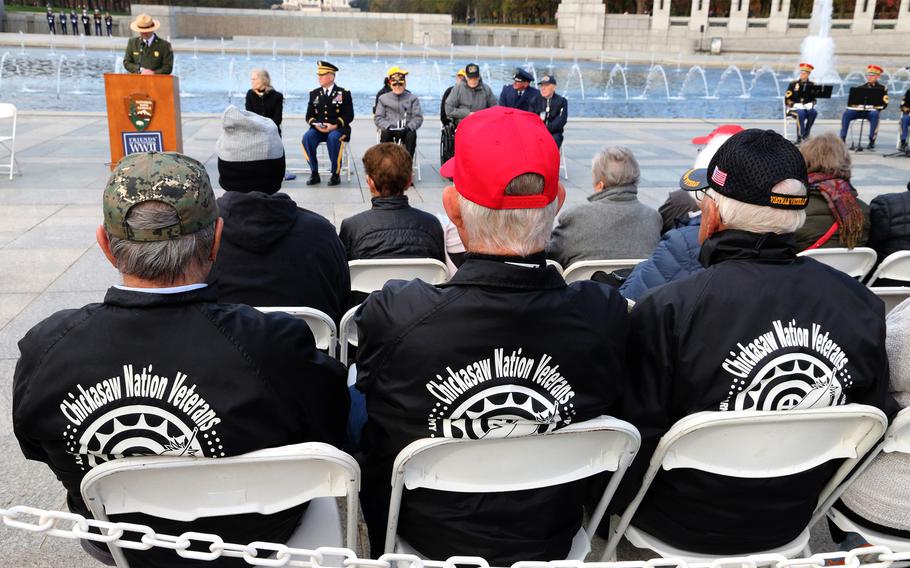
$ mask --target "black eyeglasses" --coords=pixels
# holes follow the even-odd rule
[[[389,83],[392,86],[404,86],[406,82],[402,81],[394,81]]]

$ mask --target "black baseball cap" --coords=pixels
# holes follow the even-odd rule
[[[808,186],[807,170],[804,158],[793,144],[773,130],[748,129],[733,135],[719,148],[705,169],[690,169],[680,178],[680,188],[689,191],[705,190],[710,187],[720,194],[744,203],[781,209],[804,209],[809,201],[807,195],[783,195],[774,193],[770,190],[778,183],[787,179],[795,179]]]
[[[474,63],[470,63],[465,66],[465,73],[467,77],[472,78],[476,78],[481,76],[479,66]]]
[[[550,84],[556,85],[557,83],[555,76],[549,75],[543,75],[537,84],[539,85]]]

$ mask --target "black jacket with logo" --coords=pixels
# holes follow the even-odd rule
[[[879,195],[872,200],[870,206],[870,215],[871,227],[868,245],[876,250],[879,262],[894,252],[905,250],[910,250],[910,190]]]
[[[660,437],[677,421],[687,415],[706,410],[781,410],[857,403],[875,406],[892,415],[897,409],[888,392],[889,367],[885,351],[884,304],[866,288],[845,274],[809,258],[795,256],[794,234],[778,235],[725,230],[704,241],[700,260],[707,270],[657,288],[638,303],[631,313],[630,366],[635,381],[624,401],[622,415],[640,428],[643,444],[635,469],[642,474]],[[632,523],[674,546],[717,554],[735,554],[777,547],[795,538],[805,526],[834,464],[827,464],[804,473],[770,480],[738,479],[682,469],[659,473]],[[624,480],[626,500],[637,490],[641,478],[633,473]]]
[[[340,237],[345,249],[348,260],[382,258],[432,258],[445,262],[444,236],[440,221],[432,214],[410,206],[407,195],[384,197],[372,197],[372,209],[343,220],[340,229]]]
[[[80,494],[80,483],[87,470],[116,457],[143,455],[222,457],[300,442],[320,441],[339,446],[343,439],[349,399],[343,366],[315,350],[313,337],[305,323],[284,314],[263,314],[244,305],[215,304],[215,290],[207,288],[175,294],[142,293],[110,288],[103,303],[59,312],[33,327],[19,343],[21,355],[15,371],[13,391],[13,421],[15,434],[26,458],[47,463],[66,488],[70,511],[89,516]],[[300,507],[267,516],[257,514],[203,519],[189,524],[161,520],[138,514],[116,519],[149,524],[161,533],[180,534],[187,530],[216,533],[230,542],[283,541],[293,530],[301,513]],[[169,550],[126,552],[132,565],[180,566],[181,560]]]
[[[626,381],[624,354],[628,329],[626,303],[611,287],[590,281],[567,284],[553,267],[543,266],[544,254],[524,259],[470,255],[449,283],[433,287],[421,281],[393,281],[367,299],[356,317],[359,333],[357,388],[366,395],[368,420],[363,439],[363,480],[361,497],[375,555],[381,552],[387,515],[392,464],[397,453],[415,439],[439,436],[468,438],[503,437],[544,432],[612,412]],[[416,549],[431,559],[470,552],[499,565],[521,560],[563,559],[582,520],[583,486],[572,484],[554,488],[494,494],[461,494],[423,490],[405,491],[398,533]]]

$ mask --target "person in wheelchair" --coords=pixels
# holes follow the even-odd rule
[[[446,106],[446,102],[452,91],[456,86],[463,83],[465,79],[465,69],[461,69],[456,73],[455,80],[455,84],[448,87],[442,96],[440,106],[440,120],[444,126],[450,123],[451,119],[447,116],[445,108]]]
[[[874,149],[878,130],[879,114],[886,109],[889,101],[886,87],[877,81],[883,72],[883,68],[876,65],[868,65],[867,70],[867,83],[861,86],[883,90],[884,92],[882,105],[868,108],[864,107],[849,107],[843,112],[840,139],[846,142],[849,126],[852,121],[858,119],[865,119],[869,121],[869,140],[868,149]]]
[[[455,86],[446,101],[445,109],[447,117],[453,120],[456,124],[471,114],[497,105],[497,100],[490,87],[482,82],[479,66],[473,62],[465,66],[466,81]]]
[[[421,126],[423,122],[423,115],[418,97],[406,89],[406,77],[409,72],[397,66],[390,68],[387,74],[391,91],[382,95],[378,98],[374,116],[374,123],[380,131],[380,142],[394,142],[403,144],[413,159],[416,147],[416,132]]]
[[[797,128],[797,134],[796,145],[808,138],[817,115],[815,94],[811,91],[815,84],[808,79],[815,66],[808,63],[799,63],[799,78],[789,84],[785,96],[786,114],[796,120]]]

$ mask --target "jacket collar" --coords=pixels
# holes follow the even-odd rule
[[[519,290],[557,289],[566,287],[565,281],[555,268],[546,264],[545,252],[541,252],[525,257],[483,255],[475,253],[467,253],[463,264],[449,281],[439,287],[460,286],[487,286]]]
[[[372,209],[377,210],[392,210],[403,209],[409,207],[409,201],[407,195],[402,195],[398,196],[387,196],[371,197]]]
[[[589,202],[608,201],[632,201],[637,200],[637,187],[634,185],[624,185],[607,188],[602,191],[596,192],[587,198]]]
[[[217,302],[217,290],[212,286],[207,286],[203,288],[175,294],[160,294],[128,291],[112,287],[108,289],[104,299],[105,304],[128,308],[142,308],[165,307],[183,304],[202,303],[212,303]]]
[[[702,244],[699,261],[703,266],[707,267],[729,260],[751,260],[776,263],[793,262],[796,258],[796,240],[794,232],[780,235],[772,233],[759,234],[738,230],[729,229],[714,234]]]

